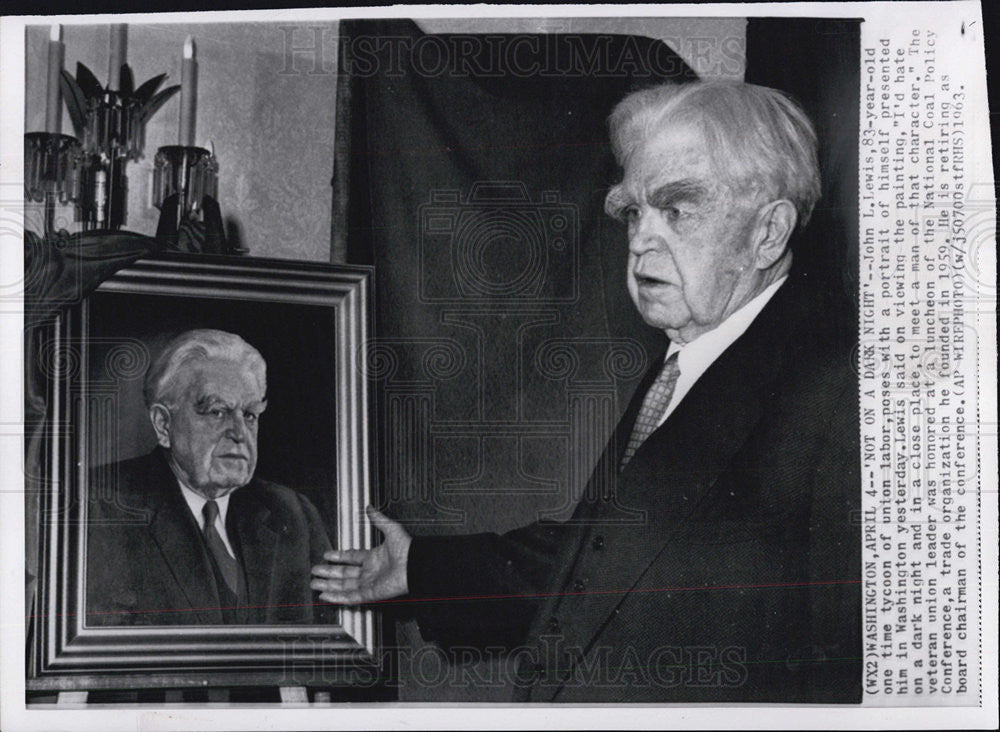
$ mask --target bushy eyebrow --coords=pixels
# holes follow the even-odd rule
[[[232,408],[232,405],[218,395],[210,393],[201,395],[194,401],[194,407],[197,409],[202,410],[218,404],[222,404],[228,408]]]
[[[625,190],[623,184],[619,184],[612,187],[609,191],[605,199],[604,210],[606,214],[618,220],[623,220],[623,212],[631,205],[635,203],[634,199]]]
[[[649,204],[655,208],[662,209],[681,203],[699,204],[709,197],[709,191],[706,186],[697,180],[689,179],[682,179],[664,184],[656,188],[646,197]],[[623,220],[625,211],[628,207],[637,203],[634,197],[627,192],[623,184],[618,184],[610,189],[606,197],[604,208],[608,215],[619,220]]]
[[[653,190],[647,198],[651,206],[662,209],[680,203],[689,203],[696,204],[708,197],[708,189],[698,181],[689,179],[669,182]]]
[[[215,405],[220,404],[224,406],[228,409],[235,409],[236,405],[226,401],[216,394],[206,394],[201,396],[195,401],[194,406],[197,411],[205,410]],[[267,399],[265,398],[259,401],[252,402],[246,405],[246,411],[252,411],[258,414],[262,413],[267,407]]]

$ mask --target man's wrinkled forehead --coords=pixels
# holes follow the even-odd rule
[[[209,359],[194,362],[180,376],[184,381],[184,394],[193,402],[200,402],[209,398],[230,401],[237,397],[242,402],[262,401],[264,397],[264,386],[252,369],[237,361],[220,359]]]
[[[631,197],[642,200],[657,191],[676,188],[684,191],[697,190],[705,191],[711,187],[712,181],[717,179],[711,156],[703,136],[696,128],[688,124],[678,124],[649,130],[626,161],[622,186]]]

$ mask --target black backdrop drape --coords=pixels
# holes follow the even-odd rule
[[[815,124],[819,140],[819,159],[823,180],[823,196],[817,205],[808,228],[794,244],[796,266],[807,271],[814,280],[828,307],[851,331],[856,331],[855,309],[858,283],[858,189],[857,185],[860,70],[860,21],[854,19],[809,18],[750,18],[747,27],[747,58],[746,81],[783,90],[791,94],[800,102]]]
[[[383,501],[395,516],[423,533],[506,529],[571,508],[650,353],[662,336],[647,329],[634,312],[623,285],[626,254],[624,230],[601,213],[606,189],[619,178],[607,141],[606,116],[627,91],[666,79],[689,80],[696,76],[665,43],[635,36],[586,34],[424,34],[410,21],[342,22],[334,211],[348,261],[376,264],[376,344],[366,360],[376,384],[379,475]]]

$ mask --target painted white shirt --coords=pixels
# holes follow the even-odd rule
[[[208,499],[187,487],[178,479],[178,484],[200,530],[204,532],[204,518],[203,509]],[[231,492],[215,500],[219,509],[218,515],[215,522],[215,527],[229,554],[235,558],[235,554],[229,541],[225,526],[229,500]]]
[[[670,403],[658,422],[657,427],[662,425],[701,376],[723,352],[742,335],[768,302],[787,279],[787,275],[773,283],[716,327],[682,346],[672,341],[665,355],[665,359],[670,357],[673,353],[678,352],[678,366],[680,371]]]

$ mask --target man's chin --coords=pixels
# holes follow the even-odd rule
[[[238,485],[234,485],[231,487],[221,487],[217,485],[214,485],[209,487],[205,487],[199,492],[205,497],[212,500],[216,500],[232,493],[239,489],[242,486]]]
[[[238,473],[229,472],[221,475],[211,477],[211,485],[207,488],[219,496],[224,495],[247,485],[251,481],[252,473],[242,471]]]
[[[646,324],[661,331],[672,330],[677,330],[685,326],[689,320],[675,315],[671,313],[665,313],[662,309],[652,308],[645,308],[640,310],[640,314]]]

